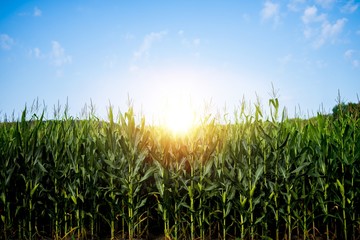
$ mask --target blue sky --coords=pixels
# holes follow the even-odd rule
[[[301,109],[301,115],[314,114],[322,108],[329,113],[336,102],[338,90],[345,101],[357,102],[357,95],[360,91],[360,1],[354,0],[223,1],[218,0],[196,1],[185,0],[181,1],[97,1],[93,0],[55,1],[34,1],[0,0],[0,115],[11,114],[14,110],[16,117],[26,104],[30,105],[37,98],[47,104],[49,113],[58,100],[62,106],[68,100],[72,116],[79,115],[84,104],[92,101],[99,115],[106,117],[106,108],[110,103],[122,111],[126,110],[128,96],[133,100],[135,109],[153,119],[164,109],[164,103],[178,98],[197,106],[207,103],[214,109],[223,109],[225,104],[230,114],[243,98],[255,103],[257,95],[266,109],[273,83],[278,92],[281,105],[287,108],[290,115],[294,114],[296,107]]]

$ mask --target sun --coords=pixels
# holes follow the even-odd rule
[[[167,129],[175,135],[180,136],[178,135],[183,135],[189,132],[195,125],[195,114],[194,109],[189,96],[179,94],[175,94],[172,96],[168,96],[165,102],[164,110],[162,114],[163,114],[163,124],[165,127]]]

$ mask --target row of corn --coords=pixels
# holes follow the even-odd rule
[[[112,108],[108,108],[108,119],[102,122],[92,113],[82,120],[57,113],[52,121],[45,119],[45,113],[36,114],[25,109],[18,120],[0,122],[0,238],[7,239],[96,239],[100,238],[119,239],[153,239],[160,236],[167,239],[359,239],[360,231],[360,119],[349,114],[343,114],[336,118],[319,114],[315,117],[307,120],[287,118],[284,111],[280,113],[278,99],[270,99],[267,116],[258,104],[250,111],[244,103],[240,106],[232,123],[209,117],[202,118],[201,123],[186,135],[175,136],[160,127],[146,125],[144,117],[137,122],[132,107],[115,117]]]

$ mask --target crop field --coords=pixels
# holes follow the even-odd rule
[[[39,115],[25,108],[19,120],[0,122],[0,238],[7,239],[277,239],[359,239],[360,225],[360,119],[357,115],[342,111],[336,116],[319,114],[311,119],[289,119],[279,106],[278,98],[269,99],[266,116],[259,104],[253,105],[252,111],[243,103],[235,113],[235,121],[230,123],[210,116],[202,118],[199,124],[186,134],[175,135],[161,127],[145,124],[145,118],[137,118],[131,105],[125,113],[114,114],[113,109],[109,107],[107,121],[99,120],[94,113],[89,113],[85,119],[73,118],[65,112],[57,112],[52,119],[46,119],[44,110]]]

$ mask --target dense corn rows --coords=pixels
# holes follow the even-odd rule
[[[270,99],[269,104],[270,115],[265,118],[258,104],[251,115],[243,103],[239,109],[234,123],[220,124],[218,119],[204,118],[199,126],[185,136],[175,136],[161,128],[145,125],[144,119],[136,122],[132,108],[115,118],[112,109],[108,109],[108,121],[100,121],[91,113],[86,120],[73,119],[65,113],[56,120],[44,120],[44,113],[37,115],[24,110],[19,121],[0,123],[0,230],[2,239],[83,238],[95,238],[128,239],[143,238],[152,239],[159,235],[171,239],[310,239],[318,237],[325,239],[356,239],[360,232],[360,135],[359,118],[346,114],[340,115],[337,119],[319,114],[310,120],[288,119],[283,112],[279,112],[278,99]]]

